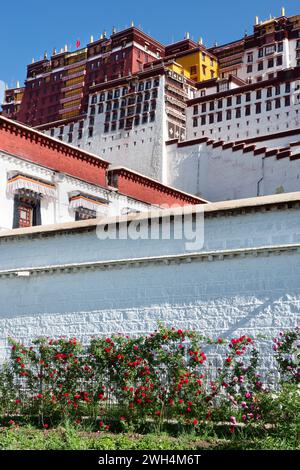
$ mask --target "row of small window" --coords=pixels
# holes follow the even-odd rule
[[[279,43],[263,47],[258,50],[258,57],[262,57],[278,52],[278,53],[283,52],[283,42],[279,42]],[[247,59],[248,63],[251,62],[253,62],[253,53],[250,53],[247,55]]]
[[[131,106],[136,104],[137,103],[142,103],[144,99],[144,101],[148,101],[151,99],[156,99],[158,95],[156,90],[155,89],[152,93],[148,92],[147,91],[144,95],[142,94],[137,95],[137,97],[133,96],[132,96],[127,99],[122,99],[121,102],[117,100],[118,101],[108,101],[106,105],[106,111],[117,110],[115,109],[123,108],[126,106]],[[98,106],[98,112],[99,114],[103,112],[104,110],[104,103],[99,103]],[[90,109],[90,113],[91,115],[96,114],[96,109],[95,105],[92,105]]]
[[[277,52],[278,53],[283,52],[284,47],[283,46],[283,42],[279,42],[279,43],[263,47],[258,50],[258,57],[261,58],[265,56],[267,56]],[[251,64],[254,60],[254,56],[253,52],[247,54],[247,62]],[[300,40],[298,39],[296,43],[296,49],[300,49]],[[300,57],[300,56],[296,56],[299,57]]]
[[[151,112],[150,115],[146,114],[141,117],[136,115],[134,119],[130,118],[126,120],[120,119],[118,129],[124,129],[124,127],[128,128],[132,127],[133,122],[135,126],[142,124],[146,124],[149,122],[155,122],[155,112]],[[104,128],[104,132],[109,132],[109,130],[113,131],[117,130],[117,123],[112,121],[111,127],[106,121]],[[88,134],[88,138],[92,138],[94,131],[94,121],[92,117],[89,123]],[[69,129],[68,137],[67,138],[68,143],[73,143],[73,132],[74,128],[72,123]],[[83,125],[78,131],[77,140],[81,140],[83,136]],[[63,132],[60,127],[60,133],[58,139],[63,141]],[[51,136],[54,136],[54,129],[51,129]]]
[[[149,115],[145,113],[142,117],[138,116],[135,116],[134,121],[134,125],[144,124],[155,121],[155,107],[151,107],[151,111]],[[93,127],[95,123],[94,117],[90,117],[89,121],[88,136],[89,138],[93,137]],[[68,136],[67,140],[69,144],[73,142],[73,138],[74,124],[70,124],[68,131]],[[83,136],[84,121],[80,121],[78,131],[77,140],[81,140]],[[124,121],[123,117],[125,117],[121,110],[120,116],[119,129],[124,129]],[[106,116],[105,128],[105,132],[109,132],[109,126],[108,122],[110,121],[110,114]],[[129,122],[132,118],[130,117],[142,111],[137,110],[134,114],[134,108],[129,108],[133,111],[126,115],[131,119],[127,119]],[[59,132],[58,138],[63,141],[64,128],[65,127],[61,126]],[[113,112],[112,117],[113,121],[118,120],[118,113]],[[116,122],[112,122],[112,126],[111,130],[113,131],[117,129]],[[51,138],[55,136],[55,130],[53,127],[50,131]],[[149,111],[149,108],[144,108],[144,112]]]
[[[121,130],[125,128],[128,129],[132,128],[133,125],[137,126],[141,124],[146,124],[149,122],[154,122],[155,120],[155,112],[151,112],[149,115],[147,114],[141,116],[137,116],[125,120],[123,119],[118,122],[112,122],[111,124],[107,122],[104,125],[104,132],[106,133],[110,131],[116,131],[117,129]]]
[[[122,118],[126,116],[132,116],[136,114],[139,114],[143,112],[154,111],[156,108],[156,102],[154,101],[150,103],[148,102],[143,105],[143,109],[141,104],[137,104],[137,106],[135,107],[131,107],[127,108],[127,112],[126,113],[126,109],[121,109],[120,112],[120,118]],[[105,117],[105,121],[108,122],[112,119],[113,120],[117,120],[119,112],[117,111],[113,111],[112,113],[108,112]],[[94,118],[92,117],[91,116],[90,120]]]
[[[72,143],[73,141],[73,132],[69,132],[67,135],[67,141],[68,143]],[[83,136],[83,130],[79,128],[77,136],[77,140],[81,140]],[[93,128],[89,128],[88,133],[89,137],[92,137],[93,135]],[[56,137],[60,140],[63,141],[63,134],[60,134]]]
[[[279,42],[276,46],[276,44],[269,45],[271,46],[261,47],[258,51],[258,57],[262,57],[273,54],[276,52],[283,52],[283,42]],[[247,61],[248,63],[253,62],[253,54],[254,53],[250,52],[247,57]],[[296,49],[299,49],[300,47],[300,41],[298,38],[296,45]]]
[[[282,66],[283,64],[283,56],[279,56],[275,58],[277,59],[272,58],[268,59],[268,60],[266,63],[267,67],[265,68],[272,68],[276,65],[277,66]],[[264,66],[265,62],[264,61],[260,61],[257,65],[257,71],[261,71],[264,70]],[[255,70],[252,69],[254,68],[252,64],[248,64],[250,65],[247,65],[247,73],[251,73]]]
[[[135,147],[138,145],[143,145],[148,142],[150,143],[154,140],[151,138],[153,137],[149,138],[147,142],[143,139],[139,141],[135,141],[131,142],[131,146]],[[113,150],[117,150],[117,151],[121,150],[121,146],[121,145],[116,145],[118,146],[112,147],[104,148],[101,150],[101,154],[105,154],[107,152],[105,151],[113,152]],[[129,144],[127,143],[123,144],[122,143],[122,147],[125,148],[129,149]]]
[[[223,119],[223,113],[222,111],[215,114],[204,115],[199,118],[195,117],[193,119],[193,127],[197,127],[200,120],[200,125],[206,125],[208,117],[208,124],[213,124],[216,118],[216,122],[221,122]],[[255,104],[255,114],[260,114],[262,111],[262,103],[260,102]],[[277,98],[274,101],[275,110],[281,108],[282,102],[281,98]],[[230,110],[225,111],[226,120],[232,119],[234,115],[234,110]],[[244,109],[244,116],[250,116],[252,107],[251,105],[247,105]],[[238,119],[242,117],[242,108],[235,108],[235,118]],[[271,111],[273,108],[273,101],[269,100],[266,103],[266,111]],[[290,106],[291,104],[290,96],[286,96],[284,99],[284,106]]]
[[[242,137],[247,137],[254,136],[255,132],[253,131],[250,132],[249,130],[235,134],[236,128],[231,130],[231,126],[227,126],[228,132],[229,130],[229,134],[225,135],[223,134],[227,131],[222,128],[222,127],[210,129],[209,130],[210,135],[212,135],[218,133],[222,133],[222,136],[217,137],[216,135],[213,139],[224,140],[222,141],[226,140],[229,141],[234,139],[234,138],[238,139]],[[256,129],[256,135],[268,133],[272,132],[272,133],[276,130],[281,130],[285,127],[286,129],[290,129],[290,124],[286,122],[285,126],[276,125],[275,127],[275,125],[271,128],[269,127],[265,130],[260,129]],[[200,135],[205,136],[207,135],[207,131],[202,131]],[[194,137],[197,137],[200,133],[194,132]]]
[[[30,88],[33,89],[37,87],[41,87],[41,85],[45,83],[45,84],[49,82],[50,80],[49,76],[48,78],[42,79],[41,79],[34,81],[30,84]],[[63,73],[59,73],[61,74],[55,74],[51,76],[52,81],[57,82],[57,81],[62,79],[63,77]]]
[[[113,91],[104,92],[100,93],[99,97],[99,101],[102,102],[106,100],[109,100],[116,99],[122,96],[126,96],[129,93],[139,91],[149,90],[154,87],[156,89],[159,85],[159,78],[157,78],[152,81],[151,80],[144,82],[140,82],[137,86],[133,84],[130,88],[126,87],[122,89],[119,88]],[[98,95],[93,95],[91,100],[92,104],[96,104],[98,101]]]
[[[197,74],[198,72],[198,70],[197,65],[195,65],[190,67],[190,75],[192,76]],[[206,75],[207,73],[207,66],[203,64],[202,67],[201,65],[203,75]],[[215,74],[214,70],[210,70],[210,78],[214,78]]]
[[[109,57],[101,58],[97,61],[90,64],[90,70],[95,70],[93,69],[98,68],[104,63],[112,62],[113,59],[115,63],[116,62],[120,62],[118,61],[123,60],[126,58],[126,52],[122,52],[122,54],[109,55],[111,56]]]
[[[69,126],[68,132],[71,133],[73,132],[74,128],[74,123],[71,123]],[[61,137],[64,133],[64,126],[61,126],[59,129],[59,134]],[[84,121],[80,121],[79,124],[79,130],[83,130],[84,126]],[[50,136],[53,137],[54,137],[55,133],[55,128],[52,128],[50,131]]]
[[[223,98],[216,101],[213,101],[202,103],[201,108],[201,112],[204,113],[207,111],[207,107],[212,112],[216,107],[219,109],[223,108]],[[282,89],[281,85],[277,85],[274,87],[269,87],[266,90],[266,97],[269,98],[273,96],[273,88],[274,88],[274,93],[276,97],[282,93]],[[262,99],[263,94],[262,93],[262,88],[256,91],[255,97],[257,101],[258,100]],[[226,99],[226,106],[229,107],[233,106],[233,97],[231,96]],[[284,93],[291,93],[291,85],[289,81],[285,85]],[[251,92],[248,92],[243,95],[245,97],[244,102],[251,102]],[[242,95],[237,95],[235,99],[235,104],[238,105],[242,104]],[[193,114],[195,115],[199,114],[199,106],[194,104],[193,109]],[[299,83],[294,90],[300,89]]]

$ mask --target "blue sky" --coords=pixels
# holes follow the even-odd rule
[[[185,31],[189,31],[192,38],[196,40],[201,36],[208,47],[213,45],[216,41],[220,44],[240,38],[247,31],[251,34],[255,15],[265,20],[271,14],[279,17],[281,6],[286,6],[286,15],[300,14],[300,3],[296,1],[272,0],[254,0],[247,2],[240,0],[216,0],[212,1],[194,0],[185,1],[169,0],[113,0],[109,1],[97,0],[76,1],[64,0],[52,0],[45,2],[38,0],[14,0],[10,2],[2,0],[0,11],[0,80],[7,82],[9,86],[14,86],[17,80],[21,82],[25,79],[26,67],[33,57],[40,59],[46,50],[50,54],[54,47],[58,49],[67,44],[74,49],[77,38],[83,46],[88,42],[90,35],[98,37],[104,29],[110,34],[113,26],[122,29],[130,25],[131,19],[146,32],[165,44],[170,43],[183,38]]]

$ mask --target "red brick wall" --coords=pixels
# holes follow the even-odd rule
[[[106,187],[106,170],[108,166],[107,162],[92,157],[82,152],[65,147],[58,142],[57,143],[51,139],[42,137],[32,131],[20,128],[12,124],[7,125],[0,117],[0,149],[10,154],[22,157],[28,160],[48,167],[55,171],[59,171],[84,180],[88,182]]]

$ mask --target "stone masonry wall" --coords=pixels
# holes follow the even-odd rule
[[[300,299],[300,251],[297,247],[278,249],[279,245],[300,243],[300,226],[299,209],[286,208],[262,213],[222,215],[206,219],[205,227],[205,245],[198,253],[211,252],[208,256],[189,258],[182,240],[148,241],[99,241],[93,232],[71,233],[65,232],[40,238],[0,238],[0,354],[3,361],[7,349],[9,336],[28,343],[34,336],[76,336],[85,343],[90,336],[121,332],[131,334],[147,333],[156,329],[158,320],[172,326],[195,329],[213,336],[222,335],[230,338],[241,333],[247,333],[255,336],[262,334],[271,337],[282,329],[292,327],[299,323]],[[114,266],[95,267],[90,269],[73,268],[32,273],[29,277],[4,276],[2,269],[92,261],[119,260],[123,262]],[[132,258],[153,257],[141,263],[131,263]],[[173,259],[154,258],[163,256],[183,255]],[[226,250],[235,250],[235,254],[226,254]],[[269,360],[266,356],[266,367]]]

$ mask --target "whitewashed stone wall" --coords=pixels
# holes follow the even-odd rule
[[[231,105],[227,106],[227,98],[221,98],[223,103],[222,108],[218,109],[218,102],[219,98],[210,99],[208,94],[206,102],[206,110],[202,111],[202,104],[198,104],[198,113],[194,114],[194,106],[188,106],[186,109],[187,123],[187,140],[191,139],[205,137],[216,140],[231,141],[236,141],[273,134],[299,128],[300,118],[299,110],[300,108],[300,83],[298,79],[290,82],[285,82],[280,84],[280,93],[276,94],[275,86],[269,86],[267,82],[262,82],[261,89],[261,98],[257,99],[257,90],[240,92],[241,100],[240,105],[236,101],[236,95],[232,96],[232,101]],[[222,121],[218,123],[217,116],[217,112],[222,112]],[[239,107],[241,111],[241,117],[236,119],[236,110]],[[261,103],[261,112],[256,113],[256,104]],[[251,114],[246,116],[246,106],[250,106]],[[214,115],[214,122],[209,124],[209,115]],[[280,107],[276,108],[275,103],[276,99],[280,99]],[[271,109],[267,110],[266,106],[267,102],[271,102]],[[210,103],[214,102],[214,110],[210,111]],[[231,111],[231,118],[227,120],[227,111]],[[272,90],[272,95],[268,96],[267,91],[270,87]],[[290,100],[290,105],[286,104],[285,99],[288,96]],[[286,83],[290,84],[290,91],[286,91]],[[246,95],[250,92],[250,101],[246,101]],[[193,121],[196,117],[198,125],[194,127]],[[205,117],[205,124],[202,126],[202,117]]]
[[[56,336],[64,335],[77,337],[85,343],[90,336],[121,332],[131,334],[146,333],[156,329],[158,320],[172,326],[195,329],[212,336],[223,335],[228,338],[241,333],[272,336],[282,329],[295,326],[299,322],[300,302],[300,250],[296,247],[278,249],[279,245],[300,244],[300,209],[288,208],[261,212],[227,215],[206,218],[205,227],[205,243],[199,253],[213,253],[209,256],[190,258],[185,249],[184,240],[140,241],[113,240],[99,241],[93,232],[64,232],[37,238],[24,237],[0,238],[0,354],[3,360],[7,350],[7,340],[9,336],[28,343],[32,337],[41,335]],[[33,272],[29,277],[3,276],[3,270],[60,264],[98,261],[102,260],[121,260],[120,264],[84,269],[79,268],[60,270],[44,268],[44,272]],[[133,258],[147,258],[141,263],[132,262]],[[229,256],[221,250],[238,250]],[[177,255],[176,259],[154,258]],[[262,247],[270,247],[266,252]]]
[[[218,201],[251,197],[273,194],[280,191],[291,192],[300,190],[300,159],[292,160],[285,158],[278,160],[276,156],[265,158],[265,154],[254,155],[253,151],[245,153],[241,150],[234,151],[220,147],[213,148],[212,145],[202,144],[193,144],[191,141],[191,145],[179,147],[175,144],[167,146],[168,178],[167,184],[200,196],[210,201]]]
[[[163,75],[159,77],[160,82],[158,88],[152,88],[151,91],[157,90],[158,94],[156,101],[155,120],[150,123],[150,115],[147,123],[135,126],[130,130],[118,129],[104,133],[106,101],[101,103],[105,106],[103,112],[98,114],[98,108],[99,102],[95,105],[92,104],[92,95],[90,96],[89,113],[93,105],[96,109],[96,113],[87,117],[83,123],[82,134],[82,138],[78,140],[79,123],[74,123],[72,132],[74,145],[100,156],[114,165],[122,165],[153,178],[164,182],[164,159],[165,141],[167,138],[167,129],[165,107],[165,78]],[[69,125],[62,128],[58,127],[53,129],[54,137],[61,138],[64,142],[68,142]],[[93,136],[89,138],[89,119],[91,116],[94,120],[93,131]],[[51,130],[45,132],[51,136]],[[121,110],[117,109],[118,115]]]

